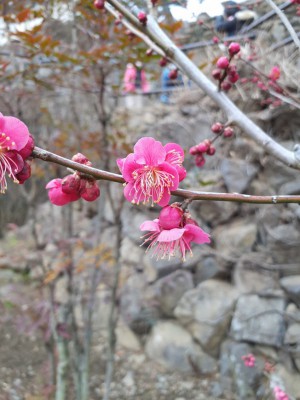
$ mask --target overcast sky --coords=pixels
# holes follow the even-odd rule
[[[200,0],[188,0],[187,8],[183,8],[178,6],[171,6],[171,12],[174,18],[180,20],[192,21],[196,19],[197,16],[203,12],[205,12],[211,16],[211,17],[223,14],[223,8],[221,4],[224,0],[205,0],[200,4]],[[246,0],[234,0],[238,3],[241,3]]]

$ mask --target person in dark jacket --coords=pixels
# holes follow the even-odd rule
[[[218,32],[224,33],[228,36],[233,36],[237,34],[245,24],[249,24],[256,18],[256,14],[253,11],[245,9],[246,10],[241,10],[241,7],[234,1],[226,1],[222,3],[224,7],[224,15],[216,17],[215,23],[215,27]]]

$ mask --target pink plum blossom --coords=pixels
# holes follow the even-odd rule
[[[280,77],[281,71],[280,73],[280,68],[278,66],[274,66],[271,70],[269,76],[269,78],[273,81],[275,81],[279,79]]]
[[[289,396],[278,386],[275,386],[273,390],[273,395],[274,393],[275,400],[289,400]]]
[[[174,143],[169,143],[165,146],[160,142],[149,137],[145,137],[138,140],[134,147],[134,153],[130,153],[126,158],[117,160],[117,163],[126,183],[124,194],[127,200],[133,203],[139,204],[141,202],[146,203],[151,201],[152,206],[155,203],[161,206],[167,205],[170,199],[171,191],[176,190],[180,181],[184,178],[186,174],[185,170],[182,166],[184,155],[182,148],[178,145]]]
[[[30,165],[24,161],[31,155],[34,145],[34,141],[26,125],[17,118],[9,116],[3,116],[0,112],[0,193],[4,193],[7,188],[6,174],[16,183],[22,183],[30,177]]]
[[[153,254],[159,259],[169,258],[169,259],[177,254],[181,255],[184,262],[186,254],[188,250],[192,256],[191,243],[192,242],[199,244],[210,243],[210,236],[199,227],[196,222],[191,218],[189,213],[185,212],[174,203],[174,205],[164,207],[161,212],[158,219],[156,219],[143,222],[140,227],[141,231],[150,231],[143,236],[144,240],[144,244],[148,244],[148,249],[153,250]]]
[[[250,353],[241,357],[244,362],[244,365],[247,367],[253,367],[255,366],[255,362],[256,360],[254,355]]]

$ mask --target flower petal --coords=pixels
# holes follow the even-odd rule
[[[126,158],[120,158],[116,160],[116,162],[118,166],[121,173],[122,174],[124,162],[125,162]]]
[[[167,154],[166,159],[167,162],[169,162],[171,161],[168,161],[168,157],[172,156],[172,154],[177,153],[182,157],[182,161],[183,163],[184,155],[184,151],[181,146],[176,143],[167,143],[164,147],[166,151]]]
[[[170,242],[175,241],[179,239],[184,235],[185,229],[186,228],[173,228],[175,229],[167,230],[162,230],[160,234],[158,235],[157,240],[159,242]]]
[[[198,244],[209,243],[211,242],[210,237],[211,236],[204,231],[198,226],[191,224],[187,224],[184,229],[185,229],[184,239],[189,243],[194,242]]]
[[[10,139],[13,142],[15,142],[15,145],[14,149],[17,150],[21,150],[27,143],[29,139],[29,131],[27,127],[23,122],[18,119],[14,117],[7,116],[3,116],[1,117],[0,118],[0,133],[4,132]]]
[[[163,207],[169,204],[171,195],[168,189],[166,188],[165,188],[162,196],[159,202],[157,202],[158,205],[162,207]],[[153,200],[155,201],[158,200],[154,198]]]
[[[136,163],[143,164],[151,166],[156,166],[161,163],[165,161],[166,156],[166,152],[161,142],[157,141],[150,137],[144,137],[137,141],[134,147],[134,156]]]
[[[132,153],[130,153],[124,160],[121,173],[122,173],[123,177],[127,183],[134,180],[133,176],[133,172],[138,169],[141,168],[141,165],[136,163],[134,159],[134,154]]]
[[[140,230],[143,231],[159,232],[160,230],[159,224],[158,223],[158,219],[156,219],[152,221],[150,220],[144,221],[140,226]]]

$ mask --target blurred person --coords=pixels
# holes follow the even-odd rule
[[[216,17],[215,23],[215,27],[218,32],[224,33],[228,36],[233,36],[237,34],[241,30],[244,25],[249,24],[257,17],[256,13],[251,10],[247,9],[241,9],[241,6],[234,1],[226,1],[222,3],[224,10],[224,14],[220,16]]]
[[[133,93],[142,92],[144,93],[149,91],[149,84],[146,77],[146,74],[143,68],[143,64],[139,61],[135,63],[135,65],[131,63],[127,64],[126,70],[124,76],[124,89],[125,93]]]

